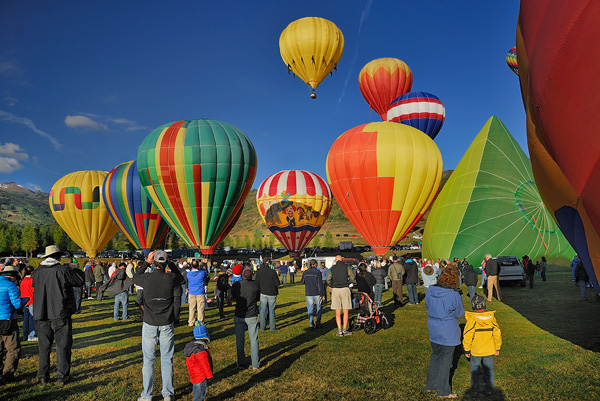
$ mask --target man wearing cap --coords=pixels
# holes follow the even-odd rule
[[[70,374],[71,364],[71,351],[73,342],[72,333],[72,322],[71,318],[76,309],[73,287],[80,287],[84,285],[85,276],[82,270],[72,268],[69,264],[61,265],[60,260],[62,252],[57,245],[51,245],[46,247],[44,259],[32,275],[32,285],[34,289],[34,318],[38,334],[39,350],[39,368],[37,374],[37,379],[40,384],[44,384],[49,380],[50,354],[53,342],[56,341],[57,383],[64,384],[73,380]]]
[[[143,288],[144,309],[142,330],[143,376],[143,391],[137,401],[151,400],[152,396],[154,377],[154,362],[157,343],[160,343],[162,384],[162,394],[165,401],[172,401],[174,396],[173,377],[174,329],[175,314],[174,305],[174,289],[180,286],[184,279],[176,265],[168,262],[168,255],[164,250],[148,253],[147,259],[141,263],[134,275],[133,282]],[[154,264],[155,268],[151,273],[144,273],[150,264]]]
[[[392,259],[393,261],[388,270],[388,278],[391,280],[392,284],[393,297],[394,301],[394,306],[403,306],[403,279],[405,272],[403,265],[398,261],[398,258],[395,254]]]
[[[19,329],[17,321],[16,310],[21,308],[21,297],[17,286],[15,282],[19,276],[18,268],[9,265],[4,267],[0,275],[0,342],[5,350],[5,357],[0,384],[7,382],[14,381],[14,375],[17,369],[21,351]]]
[[[250,340],[251,350],[251,361],[254,370],[258,370],[260,366],[258,335],[259,326],[258,317],[258,308],[257,303],[259,299],[260,291],[257,282],[252,280],[252,269],[247,265],[242,272],[242,280],[233,284],[231,290],[232,296],[236,303],[234,317],[234,322],[236,338],[237,360],[237,365],[240,370],[247,367],[246,357],[244,352],[245,332],[247,329]]]

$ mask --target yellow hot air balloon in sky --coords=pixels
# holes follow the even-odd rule
[[[313,88],[311,98],[316,98],[315,90],[320,83],[337,65],[342,56],[344,47],[344,36],[338,27],[331,21],[317,17],[306,17],[292,22],[285,28],[280,37],[279,43],[281,56],[288,68],[292,72]]]
[[[106,207],[100,192],[107,172],[101,171],[80,171],[68,174],[57,181],[53,186],[50,192],[49,199],[50,208],[56,221],[76,244],[91,257],[95,257],[98,252],[103,249],[118,231],[118,227],[111,218]]]

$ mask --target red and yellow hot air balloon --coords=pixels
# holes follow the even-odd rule
[[[376,122],[358,126],[347,131],[334,142],[329,152],[326,164],[328,180],[333,194],[344,213],[357,230],[366,240],[376,254],[382,255],[391,247],[397,244],[418,222],[430,207],[440,187],[442,176],[442,161],[441,154],[434,141],[422,132],[410,126],[389,122]]]
[[[158,127],[145,138],[138,151],[137,166],[140,181],[157,210],[179,237],[190,247],[198,247],[203,254],[212,254],[214,249],[233,227],[255,178],[257,158],[254,146],[245,134],[237,128],[227,123],[208,119],[200,119],[189,121],[179,121]]]
[[[318,232],[326,220],[330,212],[333,200],[331,191],[328,184],[316,174],[300,170],[285,170],[272,175],[263,181],[258,190],[256,199],[258,210],[266,225],[280,243],[290,252],[290,256],[294,258],[299,257],[301,252]]]
[[[367,63],[360,72],[359,77],[359,87],[362,94],[367,102],[380,116],[382,120],[386,120],[386,114],[392,101],[411,90],[413,78],[412,72],[406,63],[396,58],[380,58]]]
[[[97,253],[105,247],[118,231],[118,227],[111,218],[103,200],[101,193],[103,182],[108,172],[103,171],[79,171],[68,174],[57,181],[51,189],[49,197],[49,204],[54,218],[72,240],[90,257],[95,257]]]

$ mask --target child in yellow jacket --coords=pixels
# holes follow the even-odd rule
[[[472,300],[472,304],[473,312],[466,312],[465,316],[467,321],[464,329],[463,338],[463,346],[466,357],[470,359],[471,383],[471,390],[477,393],[480,372],[483,364],[483,370],[486,387],[486,393],[491,394],[494,387],[494,356],[498,356],[500,351],[502,341],[501,336],[501,332],[494,316],[495,311],[486,312],[486,299],[480,295],[475,295]]]

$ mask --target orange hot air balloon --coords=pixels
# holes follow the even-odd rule
[[[422,132],[410,126],[391,122],[378,122],[358,126],[347,131],[334,142],[329,152],[326,164],[328,180],[333,194],[341,208],[352,224],[371,246],[375,253],[382,255],[391,247],[397,244],[418,222],[430,207],[440,187],[442,175],[442,160],[440,152],[433,140]]]
[[[382,120],[386,120],[386,113],[392,101],[411,90],[413,78],[412,73],[407,64],[400,60],[395,58],[380,58],[372,61],[366,64],[361,71],[359,75],[359,87],[362,94],[367,102],[380,116]]]

